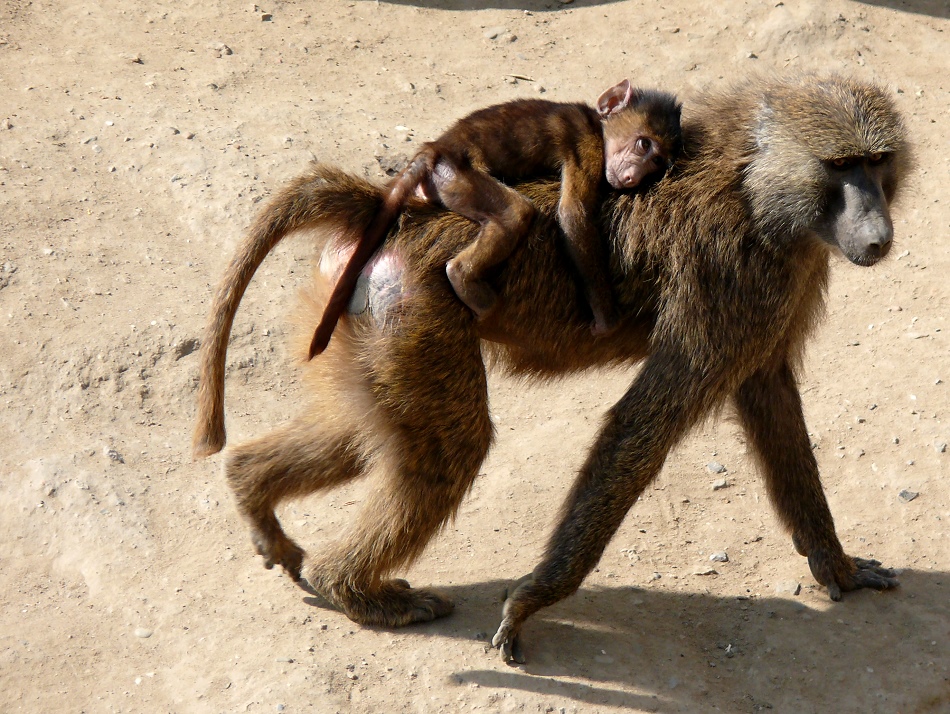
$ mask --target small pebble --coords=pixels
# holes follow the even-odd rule
[[[493,40],[506,32],[507,32],[507,28],[502,26],[498,26],[500,27],[489,28],[484,32],[483,36],[487,39]]]
[[[105,455],[114,462],[121,463],[125,464],[123,456],[113,448],[107,448],[105,451]]]
[[[945,453],[947,448],[947,442],[943,441],[939,441],[934,444],[935,451],[938,453]]]
[[[716,461],[712,461],[707,464],[707,470],[711,473],[721,474],[727,471],[726,467],[722,464]]]
[[[712,490],[717,491],[725,488],[729,485],[726,479],[720,479],[713,482],[712,486]]]
[[[709,567],[700,568],[693,571],[693,575],[701,576],[714,575],[719,573],[713,568]]]
[[[709,560],[713,562],[729,562],[729,557],[725,551],[719,551],[721,552],[716,552],[710,555]]]
[[[774,588],[777,593],[785,594],[786,593],[797,596],[801,590],[801,585],[796,581],[784,581],[775,584]]]
[[[137,628],[133,631],[135,636],[141,638],[148,638],[152,636],[152,631],[148,629],[142,628]]]
[[[899,493],[899,497],[903,502],[908,503],[912,501],[918,497],[919,493],[904,489]]]
[[[176,360],[180,359],[193,353],[200,346],[200,339],[191,337],[193,338],[187,338],[179,342],[173,347],[173,351]]]
[[[651,576],[650,580],[655,581],[661,579],[662,575],[658,572],[654,572]]]

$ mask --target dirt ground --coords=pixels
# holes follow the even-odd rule
[[[0,712],[705,712],[950,712],[950,451],[950,280],[950,93],[950,3],[938,0],[736,2],[547,0],[360,0],[166,1],[0,0]],[[835,260],[828,315],[808,353],[804,389],[807,417],[840,537],[848,551],[903,570],[899,590],[850,594],[832,604],[776,521],[735,424],[710,421],[676,450],[577,595],[533,617],[526,630],[529,664],[510,668],[487,643],[498,624],[504,585],[535,566],[559,504],[605,412],[631,381],[630,371],[594,372],[553,384],[526,386],[495,374],[490,391],[499,438],[460,514],[405,577],[452,594],[458,607],[450,618],[400,630],[361,628],[259,561],[223,481],[220,456],[193,463],[189,450],[197,377],[197,346],[213,286],[262,201],[316,157],[375,179],[458,117],[480,106],[522,96],[589,101],[623,77],[691,97],[753,71],[838,69],[889,87],[908,124],[919,165],[895,214],[897,246],[887,261],[871,270]],[[282,243],[259,271],[239,314],[229,355],[227,406],[231,444],[258,435],[293,414],[301,393],[285,317],[310,269],[311,247],[300,237]],[[332,538],[361,507],[366,485],[287,505],[280,514],[290,533],[308,548]],[[710,555],[724,550],[729,562],[710,563]]]

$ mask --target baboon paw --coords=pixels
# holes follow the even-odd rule
[[[414,598],[414,605],[408,623],[429,621],[447,616],[454,611],[454,601],[436,592],[422,589],[413,591],[409,589]]]
[[[301,577],[301,569],[305,553],[301,548],[288,539],[283,543],[267,541],[259,537],[254,537],[253,541],[257,553],[264,558],[264,567],[269,570],[276,565],[280,565],[294,581],[299,581]]]
[[[810,568],[817,581],[827,587],[830,599],[840,601],[843,593],[866,588],[878,590],[891,589],[898,586],[897,571],[882,567],[879,561],[847,556],[835,568],[832,559],[824,557],[819,552],[810,554],[808,558]]]
[[[506,616],[500,625],[498,630],[492,639],[492,643],[493,647],[500,649],[502,660],[509,664],[523,664],[525,659],[520,636],[520,628],[516,628],[512,619]]]
[[[373,592],[348,588],[332,588],[328,591],[315,585],[314,587],[343,610],[349,618],[363,625],[393,627],[400,627],[414,623],[431,621],[451,614],[454,609],[452,600],[432,590],[411,588],[406,580],[399,579],[384,582]]]

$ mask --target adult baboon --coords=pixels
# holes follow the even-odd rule
[[[753,81],[700,100],[684,122],[684,151],[668,175],[644,195],[611,195],[602,206],[599,230],[611,239],[611,272],[622,319],[615,333],[595,340],[588,328],[585,302],[555,237],[558,184],[542,180],[519,187],[540,211],[530,234],[495,278],[500,301],[490,320],[479,323],[453,295],[443,265],[477,234],[477,224],[430,207],[413,205],[370,266],[325,357],[305,367],[315,402],[290,424],[230,452],[225,472],[267,565],[279,563],[295,578],[302,572],[311,585],[358,623],[396,626],[446,615],[453,605],[441,595],[387,577],[414,559],[456,509],[475,478],[492,438],[482,351],[489,349],[510,372],[542,377],[604,364],[643,363],[628,392],[610,411],[568,498],[541,562],[508,598],[494,643],[509,658],[520,660],[519,630],[532,613],[573,593],[599,558],[631,505],[659,472],[670,449],[705,415],[731,400],[748,435],[777,514],[817,580],[836,601],[844,590],[894,587],[894,572],[846,555],[837,537],[803,419],[797,374],[805,341],[822,312],[831,252],[836,248],[857,265],[872,265],[887,254],[894,234],[888,208],[908,163],[903,124],[884,90],[835,76]],[[209,454],[223,446],[223,367],[230,323],[248,281],[270,247],[291,230],[315,227],[324,240],[314,316],[353,243],[380,206],[381,189],[330,168],[318,167],[289,186],[267,207],[227,272],[215,299],[203,350],[196,451]],[[338,485],[370,469],[382,481],[349,534],[321,555],[309,557],[283,533],[272,509],[283,499]]]

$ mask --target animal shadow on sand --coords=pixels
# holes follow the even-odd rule
[[[846,594],[841,603],[830,602],[824,589],[807,580],[800,595],[717,596],[693,592],[673,592],[655,587],[582,587],[574,596],[540,612],[524,629],[527,664],[506,668],[489,642],[500,617],[507,580],[435,588],[454,599],[457,609],[448,618],[400,629],[403,635],[465,640],[484,650],[485,665],[452,673],[449,684],[474,685],[494,690],[519,690],[587,706],[621,707],[646,711],[764,711],[794,711],[937,712],[950,710],[950,572],[904,570],[899,589],[882,593],[866,590]],[[329,608],[313,591],[303,601],[316,607]],[[929,670],[930,687],[907,686]]]

